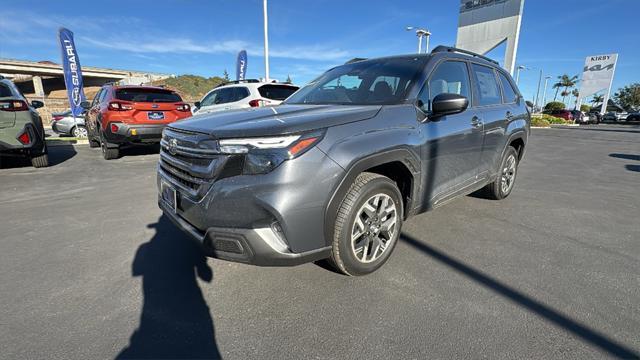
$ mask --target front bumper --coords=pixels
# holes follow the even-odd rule
[[[164,213],[186,232],[203,244],[213,257],[265,266],[295,265],[328,257],[330,253],[330,242],[324,237],[325,213],[331,194],[344,175],[344,170],[319,149],[314,148],[298,158],[286,161],[270,173],[259,175],[241,175],[219,178],[195,191],[176,181],[176,177],[164,169],[162,159],[158,171],[158,187],[164,182],[177,190],[176,209],[169,209],[160,198],[159,204]],[[273,228],[278,229],[277,235]]]
[[[326,258],[330,255],[331,247],[325,247],[301,253],[293,253],[287,250],[286,246],[270,228],[251,229],[229,228],[221,228],[211,227],[203,233],[194,227],[166,206],[163,200],[159,199],[159,206],[171,221],[194,239],[197,243],[201,245],[207,256],[237,262],[261,266],[293,266]]]
[[[150,124],[140,125],[121,123],[113,123],[118,126],[118,130],[115,132],[111,132],[111,127],[110,123],[107,130],[104,132],[107,142],[113,144],[124,144],[147,143],[159,143],[162,137],[162,131],[168,124]]]

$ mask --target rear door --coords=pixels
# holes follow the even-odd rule
[[[15,100],[14,96],[10,88],[4,84],[0,82],[0,129],[5,128],[10,128],[15,126],[16,115],[16,111],[9,111],[9,108],[11,105],[10,101]]]
[[[423,171],[426,177],[424,184],[425,198],[432,206],[437,205],[475,182],[478,164],[480,160],[483,140],[483,132],[482,123],[476,122],[476,111],[471,107],[464,112],[428,120],[421,125],[425,143],[423,147]],[[452,93],[464,96],[469,99],[471,104],[472,97],[471,84],[466,61],[447,60],[437,65],[418,97],[425,104],[430,104],[437,95],[445,93]]]
[[[474,64],[472,66],[476,92],[479,105],[478,109],[483,119],[484,125],[484,143],[482,153],[482,160],[480,164],[480,178],[488,175],[496,170],[506,143],[506,133],[509,123],[519,118],[520,98],[512,83],[504,74],[484,65]]]
[[[248,97],[250,96],[249,88],[242,86],[238,86],[229,88],[231,90],[228,94],[226,93],[222,95],[225,95],[223,106],[224,110],[244,108],[250,107],[248,103],[249,101]]]

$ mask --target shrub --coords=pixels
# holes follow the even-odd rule
[[[531,119],[531,126],[536,127],[550,127],[550,123],[546,120],[542,118],[538,117],[535,117]]]
[[[565,105],[563,102],[553,101],[554,102],[550,102],[545,105],[545,110],[561,110],[565,109]]]
[[[547,114],[543,114],[541,118],[543,120],[549,123],[550,124],[567,124],[572,122],[561,118],[552,116]]]
[[[584,104],[580,106],[580,111],[587,113],[591,110],[591,106]]]

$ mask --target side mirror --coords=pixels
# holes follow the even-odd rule
[[[466,110],[469,104],[469,100],[465,97],[457,94],[449,93],[443,93],[438,95],[433,99],[432,103],[431,116],[436,117],[460,113]]]
[[[82,101],[81,104],[80,104],[83,109],[87,109],[87,110],[91,108],[91,103],[88,101]]]
[[[196,108],[200,108],[201,104],[201,103],[200,101],[196,101],[195,103],[194,101],[194,107]]]
[[[44,107],[44,103],[41,101],[37,100],[33,100],[31,103],[32,107],[38,109],[36,108],[40,108]]]

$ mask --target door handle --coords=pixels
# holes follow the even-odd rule
[[[472,127],[477,128],[478,128],[482,127],[483,123],[481,119],[479,117],[475,116],[471,119],[471,123]]]

